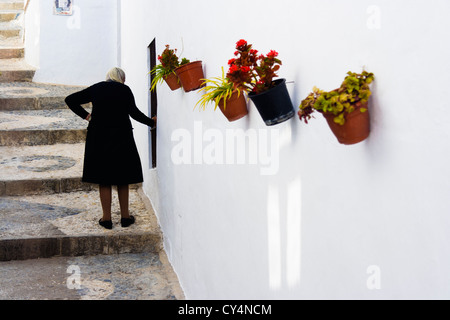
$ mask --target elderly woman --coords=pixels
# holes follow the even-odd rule
[[[86,141],[82,182],[99,184],[100,199],[103,211],[103,216],[98,223],[106,229],[112,229],[111,212],[112,190],[113,185],[117,186],[121,217],[121,227],[127,227],[135,222],[135,218],[129,212],[129,185],[143,182],[142,166],[134,139],[130,117],[141,123],[154,128],[156,124],[156,118],[149,118],[136,107],[134,96],[129,87],[125,85],[125,72],[119,68],[113,68],[108,72],[106,81],[95,84],[81,91],[68,96],[65,101],[69,108],[76,114],[89,122]],[[92,114],[88,113],[81,105],[92,102]]]

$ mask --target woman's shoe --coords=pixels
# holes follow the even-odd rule
[[[130,226],[130,225],[135,223],[135,217],[131,215],[130,214],[130,218],[121,218],[121,225],[122,227],[126,227]]]
[[[112,228],[112,221],[102,221],[102,219],[100,219],[99,222],[100,225],[107,229],[111,230]]]

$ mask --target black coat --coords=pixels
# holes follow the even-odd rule
[[[104,81],[69,96],[65,100],[70,109],[85,120],[89,113],[80,105],[92,102],[93,106],[86,141],[82,182],[106,185],[118,185],[133,184],[143,182],[142,167],[134,139],[130,117],[139,122],[152,127],[154,126],[154,121],[141,112],[136,106],[134,97],[129,87],[118,82],[110,81]]]

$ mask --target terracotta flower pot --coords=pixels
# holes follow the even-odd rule
[[[177,75],[173,73],[170,74],[164,77],[164,79],[167,84],[172,91],[176,90],[180,88],[181,88],[181,84],[179,80]]]
[[[223,99],[219,102],[219,107],[222,112],[225,116],[230,122],[235,121],[240,119],[248,114],[247,106],[243,92],[241,92],[239,96],[236,90],[226,102],[225,107]]]
[[[178,77],[185,92],[189,92],[200,88],[205,85],[203,83],[204,75],[202,67],[202,61],[194,61],[176,68],[175,71]]]
[[[349,145],[358,143],[364,140],[369,136],[370,132],[370,119],[368,107],[368,103],[362,104],[358,102],[355,107],[354,111],[350,113],[345,115],[346,120],[343,126],[334,122],[335,115],[331,113],[322,113],[326,120],[330,128],[336,137],[338,141],[342,144]],[[364,108],[368,109],[365,112],[361,112],[359,108]]]
[[[273,82],[277,85],[276,86],[268,90],[258,94],[250,93],[249,94],[250,99],[252,100],[266,125],[270,126],[278,124],[288,120],[296,114],[286,86],[286,79],[278,79]]]

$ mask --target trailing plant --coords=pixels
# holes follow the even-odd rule
[[[156,65],[150,72],[153,76],[151,87],[152,92],[158,84],[162,83],[165,78],[171,74],[175,74],[174,70],[178,67],[182,65],[186,64],[191,61],[185,58],[182,58],[181,63],[176,53],[178,49],[170,49],[170,45],[166,45],[164,51],[158,57],[160,64]]]
[[[312,114],[316,111],[324,113],[331,113],[335,115],[334,122],[341,125],[345,125],[345,115],[356,110],[356,105],[358,104],[363,105],[367,103],[371,94],[369,86],[374,79],[374,74],[364,71],[360,74],[349,72],[339,88],[329,92],[323,91],[315,87],[314,87],[312,91],[301,103],[298,117],[306,123],[313,117]],[[360,112],[367,112],[366,108],[363,107],[359,108]]]
[[[245,40],[239,40],[236,44],[236,50],[234,54],[236,58],[233,58],[228,61],[229,69],[227,76],[234,85],[236,89],[243,91],[251,92],[257,94],[274,87],[273,78],[278,76],[276,73],[282,64],[281,60],[277,59],[278,52],[272,50],[266,55],[258,55],[258,51],[252,48],[252,45],[247,43]]]
[[[208,103],[214,103],[214,110],[216,110],[222,99],[224,108],[226,108],[226,104],[227,100],[231,97],[234,92],[237,91],[239,96],[241,94],[240,90],[235,89],[233,84],[225,75],[223,67],[222,68],[222,76],[209,79],[202,79],[205,81],[203,83],[205,86],[199,90],[204,92],[200,100],[197,102],[196,106],[199,105],[204,111]]]

